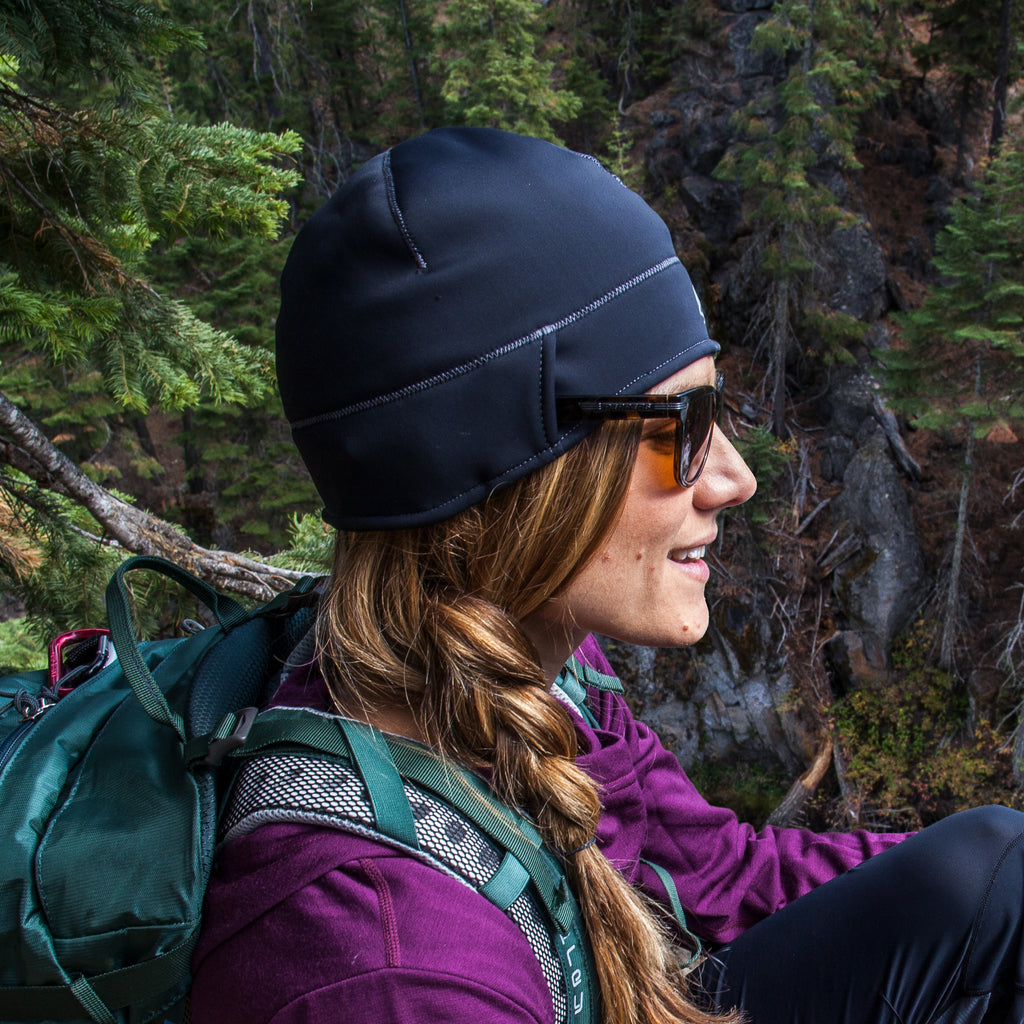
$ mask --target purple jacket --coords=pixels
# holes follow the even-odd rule
[[[346,833],[302,825],[269,825],[229,844],[219,857],[207,897],[203,932],[194,958],[193,1017],[196,1024],[425,1024],[527,1024],[552,1024],[551,997],[532,949],[511,919],[471,889],[391,847]],[[711,943],[723,943],[804,893],[904,838],[863,832],[816,834],[802,830],[767,828],[758,833],[724,809],[711,807],[700,797],[677,762],[645,725],[634,720],[621,696],[590,691],[597,728],[579,721],[580,765],[601,785],[603,812],[597,836],[604,852],[624,877],[664,903],[665,893],[655,874],[640,858],[654,861],[671,872],[692,929]],[[323,683],[306,683],[302,692],[291,679],[279,702],[324,707]],[[610,671],[595,642],[588,640],[579,653],[600,671]]]

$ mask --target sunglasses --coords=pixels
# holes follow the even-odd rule
[[[724,377],[719,373],[715,386],[701,386],[678,394],[627,396],[567,396],[557,399],[559,421],[654,419],[670,419],[675,422],[674,471],[676,482],[683,487],[690,487],[696,482],[704,468],[710,450],[714,427],[720,406]]]

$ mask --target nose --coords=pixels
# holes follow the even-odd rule
[[[722,508],[741,504],[753,496],[757,486],[755,477],[733,444],[720,430],[715,429],[705,468],[694,486],[694,504],[709,508]]]

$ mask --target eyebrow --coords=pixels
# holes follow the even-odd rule
[[[671,391],[652,390],[644,393],[645,396],[654,398],[674,396],[699,387],[717,387],[724,374],[716,369],[710,381],[702,381],[697,383],[689,384],[685,387],[681,388],[677,388]]]

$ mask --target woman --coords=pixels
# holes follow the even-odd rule
[[[367,163],[299,234],[284,273],[278,334],[278,378],[295,439],[340,537],[316,629],[316,655],[289,675],[275,701],[324,709],[421,742],[482,774],[505,805],[528,813],[568,874],[591,943],[605,1024],[698,1022],[740,1006],[754,1021],[903,1021],[1006,1019],[1019,969],[1020,825],[1012,811],[972,812],[915,837],[751,829],[700,799],[676,761],[628,711],[590,632],[647,645],[680,646],[699,640],[707,626],[705,547],[716,539],[718,513],[753,494],[754,479],[727,438],[713,428],[720,392],[703,312],[661,220],[594,160],[536,140],[480,129],[448,129],[414,139]],[[196,1021],[485,1021],[499,1023],[553,1021],[552,995],[528,941],[501,911],[459,882],[375,839],[299,824],[275,824],[224,845],[210,890],[192,997]],[[714,949],[690,990],[663,922],[675,889],[692,928]],[[979,909],[998,886],[1007,888],[991,923]],[[582,710],[568,697],[580,678],[591,684]]]

